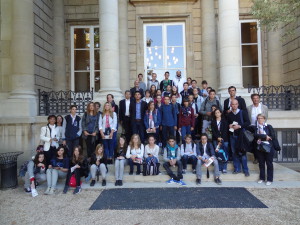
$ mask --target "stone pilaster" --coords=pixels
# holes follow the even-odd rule
[[[282,85],[283,83],[283,69],[282,64],[283,66],[282,53],[282,52],[281,31],[271,31],[269,32],[268,33],[268,43],[267,41],[268,47],[268,85]]]
[[[54,32],[53,59],[54,70],[53,73],[53,88],[55,91],[66,90],[66,79],[65,58],[65,52],[64,27],[65,23],[64,16],[64,1],[60,0],[53,0],[53,28]]]
[[[217,60],[216,39],[216,27],[215,18],[214,1],[210,0],[202,0],[201,2],[202,36],[202,61],[203,75],[203,79],[207,81],[210,87],[218,88]]]

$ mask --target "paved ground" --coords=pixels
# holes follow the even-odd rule
[[[29,194],[25,194],[22,188],[12,190],[0,191],[0,224],[7,225],[14,224],[33,224],[37,225],[42,224],[131,224],[199,224],[207,223],[212,224],[243,224],[247,225],[264,224],[299,224],[300,218],[300,188],[284,188],[284,186],[299,187],[299,183],[290,183],[289,185],[275,184],[270,188],[265,188],[265,185],[248,188],[249,191],[270,208],[264,209],[205,209],[171,210],[150,210],[144,211],[140,210],[122,211],[114,211],[110,210],[100,211],[89,211],[89,208],[101,192],[101,189],[85,189],[78,195],[74,196],[70,190],[65,196],[60,192],[52,196],[48,196],[42,195],[44,187],[39,188],[40,195],[33,199]],[[235,186],[228,183],[224,184],[224,186]],[[205,186],[214,185],[210,181]]]

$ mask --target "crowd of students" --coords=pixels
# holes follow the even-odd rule
[[[25,192],[31,192],[33,196],[39,195],[35,188],[38,181],[47,180],[47,189],[44,194],[55,194],[58,178],[65,178],[64,194],[68,191],[72,176],[76,182],[75,195],[81,191],[81,177],[85,177],[87,181],[91,181],[89,185],[93,187],[101,174],[102,180],[102,186],[106,186],[106,178],[108,171],[107,164],[115,164],[115,186],[123,186],[124,167],[128,162],[130,169],[128,174],[132,176],[136,165],[136,175],[160,175],[160,153],[163,157],[163,166],[170,178],[166,183],[177,183],[181,185],[186,185],[182,178],[187,171],[187,163],[192,164],[192,173],[196,175],[196,184],[201,184],[202,166],[214,165],[214,181],[218,184],[222,183],[219,175],[227,173],[227,162],[232,159],[234,168],[233,174],[244,173],[246,177],[250,175],[247,163],[247,152],[252,152],[255,157],[255,163],[259,162],[260,174],[258,183],[265,182],[269,186],[273,181],[273,157],[275,150],[280,150],[273,127],[266,123],[268,115],[268,108],[260,102],[259,94],[251,94],[252,104],[247,107],[244,99],[236,94],[236,88],[232,86],[228,88],[229,98],[225,100],[222,106],[215,90],[208,86],[207,81],[202,81],[201,88],[197,86],[197,81],[189,78],[185,81],[181,76],[181,72],[177,70],[175,80],[169,80],[169,73],[165,72],[165,79],[160,82],[156,80],[157,76],[154,72],[147,86],[143,81],[143,75],[139,74],[132,89],[125,91],[125,98],[116,105],[113,94],[108,94],[102,110],[99,102],[90,102],[82,118],[76,114],[77,109],[76,105],[70,106],[70,114],[64,117],[52,115],[48,116],[48,124],[41,128],[40,138],[44,143],[44,148],[42,152],[38,152],[33,160],[28,163],[25,178]],[[82,155],[81,138],[86,142],[86,155]],[[246,131],[250,131],[254,138],[253,142],[247,139]],[[176,175],[171,168],[178,166]],[[121,136],[117,139],[117,132],[121,129]],[[267,180],[265,176],[265,163],[267,167]]]

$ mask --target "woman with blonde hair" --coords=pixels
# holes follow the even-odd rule
[[[141,165],[143,161],[144,150],[144,146],[141,142],[140,138],[138,134],[133,134],[131,138],[131,140],[127,149],[126,156],[127,159],[130,167],[130,171],[129,175],[133,175],[133,168],[135,164],[137,166],[137,170],[136,174],[139,175],[141,174]]]
[[[95,151],[92,155],[90,165],[91,163],[90,173],[91,171],[92,180],[90,184],[90,186],[94,186],[96,181],[95,180],[97,171],[98,172],[100,172],[102,177],[102,186],[106,186],[106,175],[108,171],[107,166],[107,159],[105,154],[104,153],[104,148],[102,144],[98,144]]]
[[[98,126],[98,116],[96,108],[93,102],[91,102],[87,105],[87,109],[86,111],[82,117],[82,124],[81,122],[83,134],[82,136],[84,140],[85,138],[87,149],[87,156],[90,157],[95,148],[96,144],[97,136],[98,131],[99,133]]]
[[[117,131],[117,122],[118,124],[117,117],[117,113],[113,112],[111,104],[107,101],[104,105],[103,112],[101,116],[100,114],[99,121],[99,128],[101,136],[103,140],[104,150],[108,160],[108,164],[112,164],[112,160],[114,155],[114,142],[116,137],[117,136],[113,133]]]

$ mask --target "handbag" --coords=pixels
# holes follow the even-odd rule
[[[242,129],[244,136],[249,143],[253,142],[254,138],[254,134],[248,130],[244,129],[243,130]],[[240,110],[240,118],[243,125],[244,122],[242,114],[242,110]]]
[[[73,174],[70,179],[69,184],[70,187],[77,187],[75,174]],[[82,182],[81,180],[80,183],[80,187],[82,183]]]
[[[267,144],[263,142],[262,141],[259,145],[258,143],[257,150],[259,151],[267,153],[270,153],[271,149],[271,145],[269,144]]]

